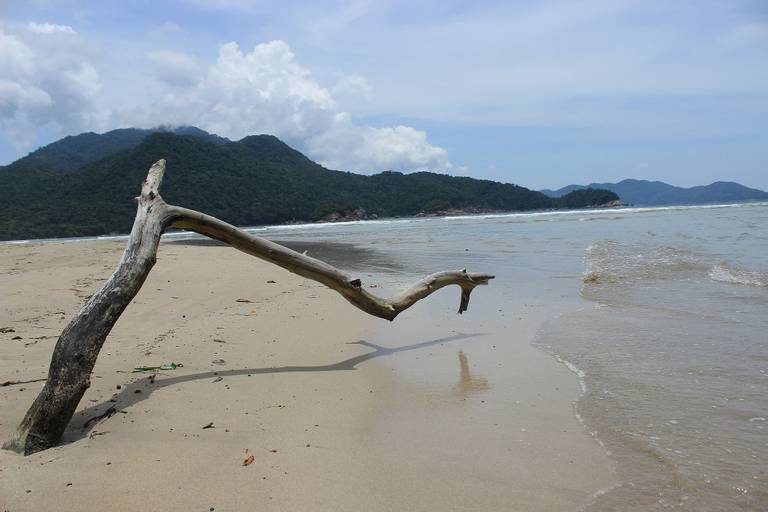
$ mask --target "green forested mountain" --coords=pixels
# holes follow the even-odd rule
[[[146,129],[131,128],[115,129],[102,134],[88,132],[73,136],[68,136],[39,149],[11,164],[17,167],[44,169],[55,171],[69,172],[113,154],[119,151],[133,148],[137,146],[149,135],[160,132],[168,132],[180,135],[193,135],[214,142],[225,143],[229,140],[208,133],[198,128],[189,126],[182,127]]]
[[[162,157],[168,161],[162,193],[166,201],[205,212],[237,225],[251,225],[318,220],[331,213],[361,208],[377,216],[403,216],[444,209],[472,209],[504,211],[586,206],[605,203],[619,198],[609,191],[595,191],[555,199],[516,185],[424,172],[408,174],[389,172],[368,176],[325,169],[273,136],[259,135],[232,142],[193,128],[185,128],[187,134],[166,131],[118,130],[103,135],[87,134],[65,138],[0,169],[0,240],[91,235],[129,232],[135,213],[134,198],[150,165]],[[111,136],[100,145],[98,137]]]

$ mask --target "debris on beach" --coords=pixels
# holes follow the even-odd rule
[[[174,370],[178,368],[183,367],[183,363],[176,363],[172,362],[168,363],[158,366],[142,366],[134,368],[133,373],[137,373],[144,372],[162,370]]]
[[[27,339],[33,340],[24,344],[25,347],[28,346],[36,344],[41,340],[52,338],[54,337],[52,336],[39,336],[35,337],[31,337]],[[21,339],[21,337],[16,337],[12,339]]]
[[[125,414],[125,411],[121,411],[117,410],[115,406],[111,406],[102,413],[95,416],[87,420],[83,425],[82,429],[85,430],[91,425],[95,425],[102,421],[111,417],[119,412]]]
[[[226,363],[224,359],[217,359],[212,361],[212,364],[221,365],[227,364]]]
[[[4,387],[14,385],[24,384],[38,382],[46,381],[48,379],[46,378],[42,378],[38,379],[27,380],[9,381],[5,381],[1,383],[0,382],[0,387]]]
[[[248,466],[253,463],[255,459],[254,455],[250,455],[243,461],[242,465],[244,466]]]
[[[266,283],[270,284],[274,284],[277,282],[274,280],[267,280]]]
[[[202,429],[206,429],[215,428],[214,423],[215,422],[209,422],[209,423],[202,427]]]
[[[0,333],[4,333],[3,334],[7,333],[11,333],[15,332],[15,329],[8,327],[4,327],[0,328]]]
[[[224,379],[220,376],[213,380],[214,383],[222,381]]]
[[[236,299],[236,302],[243,303],[251,303],[254,302],[248,299],[244,299],[240,298],[242,299]]]

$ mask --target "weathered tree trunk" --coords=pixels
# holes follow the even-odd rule
[[[292,272],[321,283],[335,290],[356,307],[376,317],[392,320],[401,312],[438,289],[451,284],[459,285],[462,291],[459,314],[467,309],[470,295],[475,286],[488,283],[494,276],[483,273],[468,273],[464,270],[441,272],[426,277],[398,296],[390,299],[382,299],[366,291],[359,279],[353,279],[331,265],[264,239],[251,235],[213,217],[191,210],[166,204],[158,193],[165,169],[165,160],[160,160],[151,167],[138,198],[138,209],[127,247],[117,268],[108,281],[89,300],[63,331],[55,346],[46,383],[11,439],[2,447],[29,455],[58,444],[84,393],[90,385],[90,376],[103,343],[121,314],[138,292],[155,263],[157,250],[162,233],[170,227],[187,229],[224,242],[239,250],[278,265]]]

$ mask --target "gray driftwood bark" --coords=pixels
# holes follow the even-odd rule
[[[327,263],[250,234],[206,214],[165,203],[159,193],[166,162],[162,159],[151,167],[137,199],[138,209],[127,247],[116,270],[100,290],[93,295],[62,332],[55,346],[46,383],[10,440],[2,447],[25,454],[31,454],[57,445],[90,383],[90,376],[103,343],[119,317],[138,292],[155,263],[158,245],[162,234],[168,227],[190,230],[221,241],[239,250],[282,267],[292,272],[321,283],[335,290],[355,306],[367,313],[391,321],[402,311],[444,286],[455,284],[461,288],[460,314],[467,309],[471,291],[478,285],[487,284],[494,276],[484,273],[469,273],[465,270],[439,272],[426,277],[398,296],[389,299],[377,297],[364,289],[360,279],[354,279]]]

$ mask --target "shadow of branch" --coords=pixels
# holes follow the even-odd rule
[[[381,346],[363,340],[349,343],[361,345],[372,349],[372,351],[333,364],[309,366],[289,366],[212,371],[162,378],[159,374],[155,379],[143,378],[125,386],[109,400],[86,408],[75,414],[64,435],[62,444],[68,444],[84,438],[102,421],[92,421],[97,417],[110,412],[114,414],[145,400],[156,390],[192,381],[236,376],[298,372],[329,372],[355,370],[358,365],[371,359],[399,353],[486,335],[485,333],[471,333],[469,334],[460,334],[414,344],[391,348]]]

